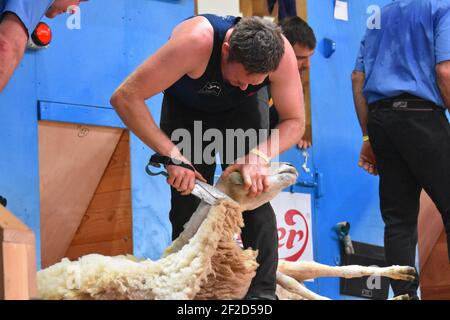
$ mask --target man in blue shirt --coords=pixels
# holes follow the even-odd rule
[[[0,0],[0,92],[3,90],[23,56],[27,43],[28,38],[33,32],[36,26],[45,14],[49,18],[53,18],[61,13],[65,13],[70,6],[79,4],[81,0]]]
[[[368,29],[362,41],[355,69],[352,75],[354,102],[363,134],[363,143],[358,164],[371,174],[380,174],[380,206],[385,226],[385,244],[386,262],[391,265],[406,265],[415,266],[415,253],[417,241],[417,223],[421,189],[425,190],[435,203],[442,216],[450,249],[450,126],[444,111],[450,108],[450,2],[435,0],[398,0],[384,7],[381,12],[381,29]],[[400,281],[391,281],[395,295],[408,294],[413,297],[417,297],[418,280],[411,283]]]

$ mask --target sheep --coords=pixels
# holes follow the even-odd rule
[[[258,265],[256,261],[257,251],[250,249],[243,250],[234,239],[243,226],[242,212],[253,209],[272,199],[282,190],[295,182],[298,174],[294,167],[285,163],[272,163],[269,170],[270,189],[257,197],[250,198],[243,192],[241,175],[236,172],[225,178],[221,178],[216,187],[227,195],[219,200],[212,206],[202,202],[185,226],[183,231],[164,252],[160,260],[139,259],[132,256],[122,256],[110,257],[97,254],[86,255],[75,261],[65,260],[38,272],[38,289],[40,298],[45,299],[243,299],[256,272]],[[280,299],[328,299],[312,292],[302,285],[301,281],[321,276],[332,276],[351,277],[375,274],[403,280],[413,280],[414,269],[409,267],[398,267],[378,268],[357,266],[331,267],[312,262],[290,262],[280,261],[277,276],[277,294]]]

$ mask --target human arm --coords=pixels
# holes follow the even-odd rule
[[[450,110],[450,86],[449,82],[450,76],[450,4],[446,2],[441,2],[436,12],[434,18],[434,28],[433,33],[435,37],[434,42],[435,56],[436,64],[435,68],[437,81],[445,106]]]
[[[352,83],[353,97],[356,111],[363,136],[368,137],[367,123],[368,121],[368,105],[366,100],[363,94],[363,90],[365,78],[365,74],[363,72],[354,70],[352,74]],[[360,156],[358,161],[358,165],[371,174],[376,175],[378,174],[376,166],[376,162],[372,147],[368,138],[366,138],[363,142],[361,147]]]
[[[27,42],[28,36],[27,30],[18,17],[15,14],[7,12],[3,17],[0,24],[0,92],[2,92],[22,58],[24,54]]]
[[[161,155],[169,156],[187,163],[190,163],[181,153],[163,131],[159,129],[145,103],[146,100],[166,89],[186,74],[190,74],[196,71],[203,61],[207,60],[212,48],[211,35],[203,23],[194,18],[186,21],[176,28],[168,42],[151,56],[140,66],[116,89],[111,98],[111,103],[127,127],[147,145]],[[194,187],[195,178],[204,180],[199,173],[194,173],[187,169],[175,166],[168,166],[168,183],[184,194],[190,193]],[[186,55],[186,51],[191,53]]]
[[[444,61],[436,65],[437,82],[445,105],[449,111],[450,113],[450,61]]]

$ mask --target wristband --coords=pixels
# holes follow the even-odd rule
[[[266,163],[270,163],[270,158],[263,152],[255,148],[251,150],[250,153],[254,154],[266,161]]]

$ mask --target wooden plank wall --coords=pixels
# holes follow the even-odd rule
[[[132,222],[131,199],[130,161],[129,142],[129,131],[124,131],[92,199],[80,225],[66,253],[66,257],[72,260],[84,255],[92,253],[99,253],[105,255],[109,255],[132,254],[133,249],[132,242]]]
[[[419,245],[420,284],[421,290],[421,298],[425,300],[450,299],[450,264],[448,260],[446,235],[444,229],[441,216],[436,207],[427,194],[424,191],[421,196],[421,206],[418,225]]]
[[[41,205],[41,247],[42,267],[47,267],[61,260],[64,256],[77,230],[121,136],[123,130],[119,129],[42,121],[39,125],[39,161]]]
[[[25,300],[37,297],[36,266],[36,256],[35,237],[33,231],[24,224],[16,217],[0,204],[0,300]]]

